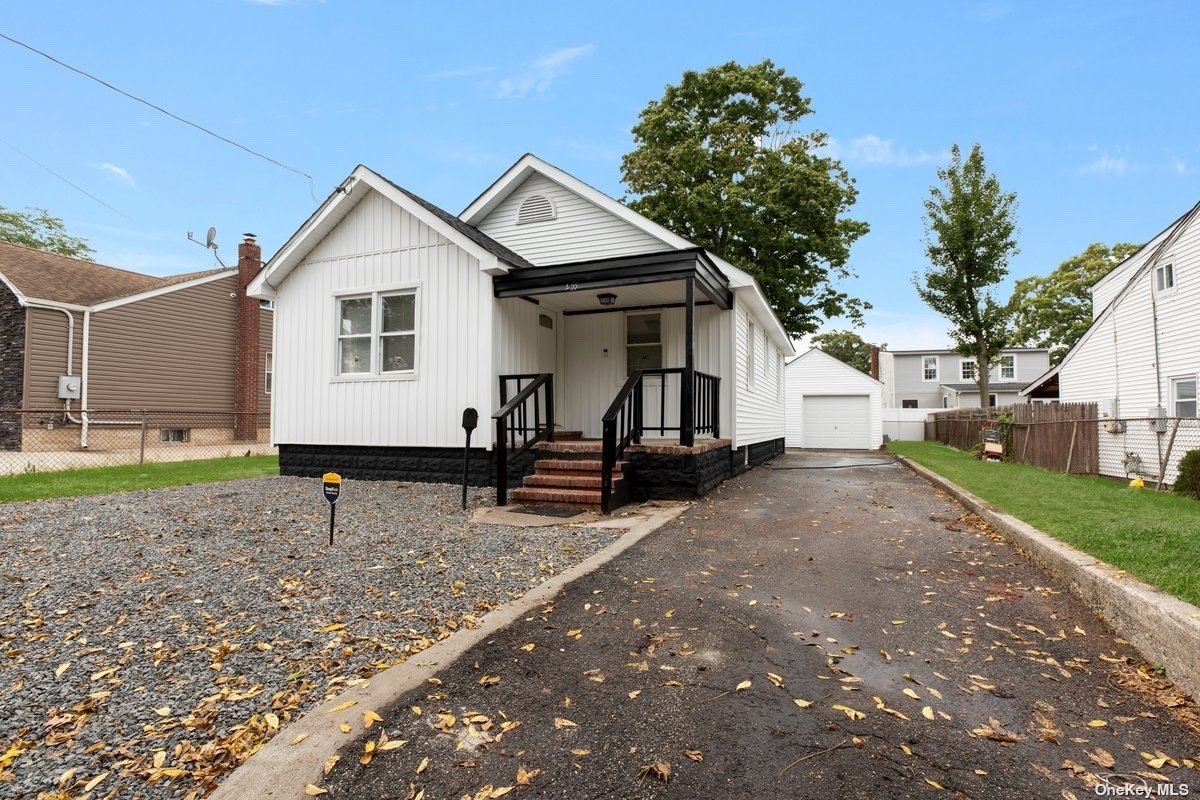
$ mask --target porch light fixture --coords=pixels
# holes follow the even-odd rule
[[[602,306],[610,306],[614,305],[617,299],[617,295],[610,293],[602,293],[597,295],[597,298]]]

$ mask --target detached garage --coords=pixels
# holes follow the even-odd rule
[[[799,448],[865,450],[879,448],[882,444],[882,385],[867,375],[814,347],[788,364],[785,369],[786,393],[786,446]]]

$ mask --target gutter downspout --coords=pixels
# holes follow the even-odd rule
[[[80,447],[85,450],[88,446],[88,436],[89,422],[87,414],[88,404],[89,349],[91,312],[85,310],[83,320],[81,377],[81,412],[82,422],[81,426]]]

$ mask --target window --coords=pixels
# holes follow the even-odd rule
[[[270,299],[260,299],[259,305],[261,309],[268,310],[273,310],[275,306],[274,300]]]
[[[949,408],[949,395],[943,395],[942,400],[942,408]]]
[[[748,319],[747,324],[747,388],[753,387],[755,382],[757,339],[756,327],[753,321]]]
[[[962,381],[976,381],[978,373],[977,368],[977,359],[963,359],[960,363],[960,377]]]
[[[1014,380],[1016,376],[1015,365],[1015,356],[1013,354],[1000,356],[997,362],[999,366],[999,372],[1001,380]]]
[[[264,364],[264,393],[268,395],[272,393],[273,387],[273,353],[268,351],[265,355]]]
[[[1173,264],[1169,263],[1155,267],[1155,287],[1158,292],[1161,292],[1173,289],[1175,284],[1173,268]]]
[[[397,292],[377,292],[367,295],[338,298],[338,347],[337,362],[339,375],[386,375],[411,374],[415,372],[416,294],[414,290]]]
[[[923,356],[922,361],[923,381],[929,382],[939,380],[938,360],[938,356]]]
[[[186,443],[189,437],[189,433],[188,429],[180,428],[175,428],[169,429],[165,428],[160,430],[160,442],[165,443]]]
[[[636,369],[660,369],[662,365],[661,313],[633,314],[626,316],[626,353],[627,375]]]
[[[902,399],[902,408],[909,409],[918,408],[918,401],[915,399]]]
[[[998,403],[998,398],[996,394],[988,394],[988,402],[989,408],[993,408],[997,407]]]
[[[1176,378],[1171,380],[1171,396],[1173,416],[1180,417],[1197,417],[1197,381],[1194,377]]]

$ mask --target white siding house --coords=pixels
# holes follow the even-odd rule
[[[813,348],[789,363],[786,368],[786,443],[788,447],[819,449],[878,449],[883,444],[882,401],[882,383],[817,348]]]
[[[455,481],[461,477],[464,409],[479,411],[475,484],[497,483],[504,502],[511,462],[533,447],[552,458],[581,453],[619,463],[604,448],[611,444],[625,466],[610,494],[604,472],[567,481],[540,474],[514,495],[520,499],[605,505],[618,494],[664,496],[648,456],[676,455],[688,474],[668,476],[662,486],[687,484],[700,494],[723,478],[781,452],[784,434],[783,360],[793,352],[788,336],[750,275],[648,220],[549,164],[527,154],[456,218],[360,165],[269,262],[250,287],[253,294],[276,301],[274,435],[285,473],[308,475],[335,468],[352,477]],[[516,472],[532,468],[531,454]]]
[[[1101,419],[1125,419],[1124,424],[1099,424],[1100,473],[1121,478],[1135,472],[1156,478],[1160,452],[1173,445],[1163,478],[1166,483],[1174,482],[1178,460],[1186,450],[1200,447],[1200,422],[1197,417],[1197,382],[1200,377],[1200,204],[1165,229],[1093,287],[1093,323],[1059,365],[1045,373],[1024,391],[1029,395],[1050,392],[1056,387],[1060,402],[1097,402]],[[1150,422],[1158,415],[1181,420],[1175,441],[1170,440],[1173,423]]]

